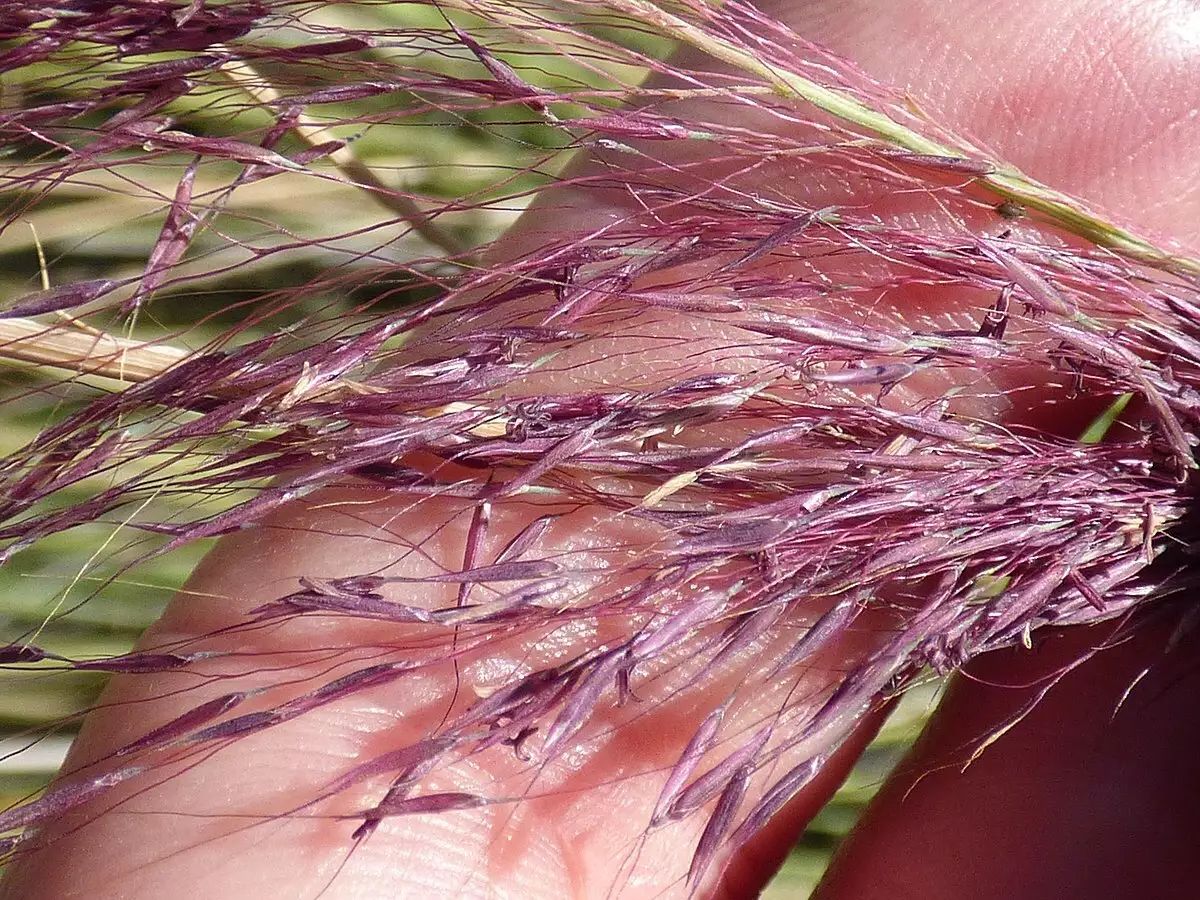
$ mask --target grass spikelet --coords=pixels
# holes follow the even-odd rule
[[[700,683],[795,684],[769,720],[743,721],[744,694],[732,686],[659,773],[665,780],[645,833],[685,819],[697,824],[689,886],[761,830],[864,718],[930,671],[947,673],[991,649],[1028,643],[1038,628],[1131,615],[1174,589],[1182,566],[1171,555],[1193,499],[1200,406],[1200,264],[1106,219],[913,113],[898,95],[741,2],[363,3],[88,3],[66,15],[39,4],[9,3],[0,32],[3,238],[8,256],[0,340],[15,427],[0,461],[0,559],[11,572],[47,574],[68,585],[47,621],[13,620],[0,656],[6,670],[120,673],[123,678],[192,677],[197,702],[0,816],[6,832],[93,810],[108,793],[356,697],[452,669],[454,679],[515,641],[529,660],[473,694],[464,687],[419,742],[376,747],[288,815],[335,808],[349,848],[388,819],[514,805],[521,791],[473,792],[437,780],[450,763],[500,754],[527,775],[603,737],[611,710],[665,706],[690,688],[666,689],[673,669]],[[211,634],[78,653],[68,640],[72,621],[139,579],[176,583],[214,538],[271,529],[280,512],[326,501],[366,489],[429,521],[428,536],[370,528],[411,571],[308,572]],[[853,191],[802,199],[748,187],[766,160],[803,167],[833,165]],[[38,288],[23,222],[35,222],[48,245],[53,288]],[[924,230],[872,206],[903,195],[947,226]],[[834,658],[846,671],[838,686],[800,697],[804,670]],[[313,634],[311,646],[238,655],[229,643]],[[505,231],[529,204],[554,225],[517,239]],[[565,631],[590,637],[559,659],[533,652]],[[466,535],[452,563],[429,548],[457,527]],[[932,291],[956,298],[948,308],[900,308]],[[1030,424],[1019,412],[1044,407],[1062,416],[1055,427]],[[591,545],[563,545],[585,509]],[[74,540],[71,573],[44,560]],[[7,857],[39,850],[34,829]]]

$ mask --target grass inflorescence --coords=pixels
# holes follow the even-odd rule
[[[893,628],[851,659],[840,685],[747,732],[714,764],[725,710],[708,717],[671,768],[648,830],[685,817],[705,817],[690,876],[698,879],[722,848],[747,841],[809,779],[861,718],[930,671],[948,673],[986,650],[1029,642],[1037,628],[1124,616],[1171,590],[1177,568],[1161,561],[1190,505],[1200,411],[1197,264],[1043,186],[918,116],[899,98],[741,2],[493,4],[261,2],[8,5],[0,17],[7,301],[0,315],[0,357],[22,365],[9,402],[48,417],[7,446],[0,470],[0,561],[13,568],[65,534],[84,533],[74,578],[47,622],[12,634],[0,657],[6,666],[144,675],[212,666],[203,643],[87,655],[56,648],[53,623],[151,568],[335,486],[366,483],[402,497],[453,498],[473,510],[463,565],[412,578],[376,572],[301,580],[223,634],[322,616],[403,625],[409,642],[315,688],[240,712],[244,691],[212,699],[121,747],[102,770],[74,772],[45,794],[0,814],[0,831],[16,834],[138,778],[163,758],[188,758],[434,666],[477,659],[506,634],[542,635],[572,622],[626,621],[624,633],[510,681],[456,711],[426,740],[364,761],[328,789],[334,795],[386,774],[391,784],[346,832],[360,841],[386,818],[500,802],[503,798],[418,789],[440,764],[501,747],[537,764],[561,755],[585,734],[597,709],[630,700],[681,655],[701,681],[739,664],[771,634],[796,637],[765,666],[780,679],[829,651],[865,617],[894,611]],[[582,503],[652,530],[654,540],[600,570],[546,549],[545,535]],[[764,160],[802,172],[836,164],[853,194],[810,202],[747,187]],[[491,508],[512,501],[545,509],[495,554],[482,553]],[[532,199],[576,225],[514,242],[501,235]],[[912,194],[944,223],[928,230],[878,212],[873,201]],[[51,252],[43,288],[24,222],[34,222]],[[453,586],[447,604],[397,600],[415,586]],[[952,295],[954,305],[903,310],[888,297]],[[1064,409],[1062,427],[1038,427],[1011,410]],[[606,214],[585,222],[576,208],[590,195]],[[770,777],[758,800],[743,802],[749,781]]]

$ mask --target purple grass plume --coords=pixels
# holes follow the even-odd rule
[[[3,230],[13,234],[39,211],[99,194],[128,205],[137,258],[102,272],[69,262],[110,244],[116,221],[50,244],[65,261],[3,302],[0,354],[48,367],[59,412],[0,462],[0,562],[101,522],[136,536],[109,580],[206,539],[246,529],[299,498],[355,480],[410,497],[454,497],[475,508],[463,567],[422,578],[308,576],[228,630],[331,617],[403,624],[413,645],[373,649],[370,664],[243,713],[244,692],[225,693],[123,745],[104,774],[70,773],[49,792],[0,815],[1,831],[33,827],[136,779],[159,760],[201,753],[430,667],[484,653],[496,637],[625,617],[627,633],[510,680],[454,712],[421,743],[382,750],[329,787],[336,794],[386,774],[392,787],[347,820],[347,845],[389,817],[473,808],[507,799],[420,789],[430,771],[500,745],[534,766],[569,751],[600,709],[633,702],[660,660],[686,655],[699,679],[739,665],[768,639],[795,636],[767,666],[781,679],[833,648],[869,614],[896,609],[895,627],[853,659],[839,686],[753,729],[729,732],[727,707],[713,708],[671,768],[647,830],[695,816],[703,823],[689,878],[698,881],[720,852],[747,841],[807,782],[860,719],[928,672],[950,673],[986,650],[1029,642],[1040,627],[1139,615],[1179,586],[1200,425],[1200,267],[1085,212],[1031,182],[996,180],[1011,171],[914,115],[900,97],[741,2],[633,2],[326,4],[361,18],[359,30],[325,24],[319,4],[171,2],[5,4],[0,14],[0,69],[14,86],[1,106]],[[491,556],[482,550],[493,507],[533,496],[561,510],[588,503],[667,535],[639,560],[597,573],[540,549],[561,514],[547,511]],[[0,650],[6,668],[98,670],[133,677],[212,670],[213,655],[188,645],[81,660],[21,633]],[[514,251],[488,249],[529,201],[565,207],[588,192],[627,211]],[[764,158],[834,166],[869,199],[808,203],[745,188]],[[586,376],[640,322],[713,339],[657,339],[672,364],[627,368],[628,385]],[[355,219],[299,217],[247,199],[304,193],[355,197]],[[448,180],[412,133],[453,146],[467,130],[490,162]],[[924,230],[875,212],[870,201],[904,194],[946,212],[945,228]],[[908,314],[880,311],[881,298],[923,292],[958,297],[955,309]],[[1005,411],[1043,404],[1080,425],[1036,427]],[[394,598],[423,581],[458,594],[437,608]],[[803,96],[807,83],[833,88],[844,107],[819,110]],[[857,110],[878,110],[896,125],[887,135],[867,128]]]

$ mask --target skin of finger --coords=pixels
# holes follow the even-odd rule
[[[955,682],[923,737],[838,855],[818,895],[821,900],[881,900],[1020,897],[1036,900],[1163,898],[1191,895],[1200,877],[1194,841],[1200,830],[1200,771],[1195,764],[1195,748],[1200,740],[1200,670],[1196,665],[1200,634],[1193,627],[1172,647],[1177,616],[1141,630],[1070,672],[1018,723],[971,760],[1001,724],[1013,719],[1050,675],[1108,639],[1112,625],[1052,635],[1033,650],[1003,651],[977,664]]]
[[[1200,94],[1200,21],[1193,7],[1171,0],[1146,3],[1078,0],[1050,8],[1034,3],[1007,3],[1000,14],[987,0],[799,3],[786,0],[763,5],[808,40],[839,52],[872,77],[898,87],[932,119],[1053,188],[1070,193],[1111,219],[1185,251],[1196,248],[1199,188],[1193,175],[1200,130],[1194,122]],[[716,159],[704,142],[631,143],[638,154],[594,150],[575,173],[588,181],[545,193],[530,216],[502,242],[504,253],[517,257],[571,233],[601,234],[606,229],[653,228],[652,218],[621,184],[645,174],[682,192],[711,195],[715,185],[736,194],[819,208],[844,203],[902,227],[997,235],[1011,225],[944,198],[910,193],[899,200],[837,170],[795,161],[773,161],[765,171],[761,159]],[[613,335],[560,357],[556,377],[584,387],[632,378],[657,384],[661,365],[710,352],[721,369],[741,371],[743,361],[729,350],[746,339],[692,320],[683,334],[676,317],[622,311]],[[1068,436],[1079,433],[1100,409],[1062,402],[1071,390],[1046,382],[1046,372],[1033,367],[1003,376],[1004,382],[981,380],[969,369],[939,369],[902,382],[882,403],[906,406],[952,387],[964,403],[953,412],[1013,420]],[[837,313],[854,321],[897,314],[917,329],[974,329],[993,296],[917,286],[841,300]],[[804,122],[767,115],[733,102],[689,100],[656,104],[655,111],[681,120],[724,121],[802,142],[814,136]],[[854,281],[856,266],[870,263],[850,256],[836,273]],[[693,50],[680,55],[683,65],[712,66]],[[677,285],[704,275],[702,271],[669,273]],[[788,299],[789,309],[804,310],[804,296]],[[657,365],[643,365],[652,353]]]
[[[763,726],[786,700],[822,692],[837,681],[836,656],[789,677],[763,683],[761,660],[776,657],[800,631],[792,629],[749,649],[714,677],[698,670],[684,657],[664,661],[663,672],[634,680],[638,701],[601,711],[569,754],[547,765],[525,762],[504,745],[436,771],[424,783],[425,790],[475,792],[514,800],[479,810],[385,821],[372,839],[353,847],[354,811],[368,808],[388,784],[379,777],[313,806],[301,808],[356,764],[429,735],[448,712],[494,690],[512,670],[566,659],[597,636],[590,625],[583,636],[568,627],[488,643],[484,654],[464,654],[458,667],[435,664],[393,684],[334,703],[257,735],[164,756],[150,778],[136,781],[43,835],[46,847],[8,875],[4,897],[158,897],[185,883],[191,896],[326,897],[596,897],[685,896],[689,850],[703,823],[685,822],[648,832],[647,825],[667,771],[701,718],[724,699],[742,693],[747,701],[725,721],[733,740]],[[108,714],[90,718],[67,766],[81,775],[112,765],[111,753],[182,711],[232,690],[269,690],[240,709],[267,709],[348,672],[395,657],[392,647],[414,644],[410,628],[319,619],[199,638],[246,617],[252,608],[291,589],[299,576],[329,578],[366,572],[412,576],[452,567],[465,542],[469,505],[453,500],[384,498],[373,488],[322,493],[306,505],[226,542],[204,562],[184,594],[143,641],[148,647],[235,654],[213,660],[208,684],[189,674],[116,679],[103,698]],[[583,510],[547,536],[547,545],[577,568],[615,565],[615,557],[652,542],[644,527],[597,520]],[[794,804],[788,816],[807,818],[824,802],[873,730],[872,720]],[[496,509],[490,540],[501,546],[546,507],[522,508]],[[430,595],[401,592],[394,599],[431,606],[453,605],[453,596]],[[768,832],[746,858],[769,859],[782,843]],[[804,757],[794,752],[779,760],[780,773]],[[740,882],[749,878],[746,859],[733,876]],[[621,634],[629,622],[599,626]]]
[[[277,791],[283,745],[287,744],[298,769],[324,758],[313,747],[329,748],[329,758],[335,759],[313,776],[327,779],[359,751],[341,740],[346,734],[373,733],[366,719],[356,720],[340,711],[326,719],[305,717],[314,730],[304,735],[298,725],[295,737],[283,740],[284,731],[275,729],[255,747],[253,742],[243,742],[242,746],[255,750],[250,758],[242,757],[237,750],[224,751],[204,768],[195,768],[195,781],[173,776],[154,798],[160,812],[187,808],[203,790],[203,786],[226,785],[220,789],[233,795],[252,786],[248,779],[228,780],[232,772],[249,770],[259,791],[251,795],[266,802],[265,788],[272,788],[278,803],[286,804],[288,791]],[[378,881],[378,888],[402,890],[410,878],[417,885],[416,873],[428,868],[433,860],[449,860],[450,870],[459,874],[459,881],[445,877],[434,878],[438,887],[466,892],[467,881],[482,871],[478,860],[489,851],[487,836],[494,833],[471,814],[465,813],[440,818],[436,824],[432,816],[415,826],[381,834],[379,839],[368,844],[367,852],[356,852],[352,866],[361,866],[375,877],[396,879]],[[294,537],[283,541],[275,529],[254,534],[263,555],[250,554],[245,542],[231,545],[222,553],[227,576],[204,575],[200,578],[216,578],[216,582],[197,582],[202,592],[207,584],[214,588],[211,593],[224,597],[235,597],[252,604],[282,593],[284,581],[297,575],[297,563],[303,563],[303,571],[311,572],[312,567],[333,559],[344,561],[358,559],[358,570],[366,561],[348,549],[347,541],[299,537],[304,531],[305,516],[298,515],[294,521],[280,522],[278,527]],[[96,880],[106,878],[105,866],[115,859],[128,869],[120,855],[105,853],[105,847],[144,847],[148,855],[157,859],[196,842],[197,834],[181,827],[174,846],[163,845],[161,828],[137,825],[138,816],[110,816],[103,819],[105,832],[90,831],[84,841],[61,840],[53,857],[46,855],[23,881],[11,882],[35,891],[34,885],[82,884],[87,879],[94,897]],[[164,869],[160,863],[138,869],[142,874],[156,868],[161,876],[185,880],[178,883],[197,883],[205,878],[218,892],[221,878],[260,879],[261,889],[268,890],[281,876],[279,865],[245,869],[254,853],[229,853],[231,845],[207,842],[211,855],[194,854],[186,867]],[[1023,73],[1028,64],[1012,58],[1012,54],[992,56],[981,53],[970,60],[971,66],[948,54],[943,61],[944,71],[930,65],[922,58],[920,83],[913,82],[914,72],[880,72],[910,84],[914,93],[923,90],[933,95],[936,84],[960,85],[966,70],[982,69],[988,76],[980,75],[981,83],[1004,84],[1007,77],[1019,68]],[[101,748],[119,743],[118,734],[133,734],[145,719],[132,719],[123,712],[136,709],[140,717],[146,710],[146,705],[130,706],[118,692],[116,714],[94,722],[78,753],[80,759],[101,755]],[[177,604],[173,619],[158,632],[199,633],[201,620],[206,628],[214,621],[226,621],[237,612],[237,603],[199,604],[185,597]],[[532,889],[538,884],[562,884],[544,875],[554,867],[560,867],[568,850],[561,847],[538,850],[526,845],[528,865],[524,866],[516,884]],[[1020,162],[1037,175],[1041,164],[1056,157],[1054,146],[1031,136],[1022,146],[1027,155]],[[673,858],[686,869],[686,848],[695,841],[695,833],[679,832],[678,836],[664,841],[658,852],[663,859]],[[1101,137],[1089,128],[1086,136],[1078,141],[1079,152],[1074,164],[1087,169],[1096,160],[1095,167],[1102,169],[1102,154],[1092,149]],[[809,36],[818,41],[837,40],[844,33],[834,30],[830,21],[810,23]],[[1024,17],[1011,4],[1005,16],[1025,21],[1049,18],[1049,13],[1031,9]],[[992,126],[982,118],[972,126],[972,134],[996,141]],[[136,896],[153,881],[139,881],[140,874],[131,882],[125,882],[125,896]],[[396,716],[396,708],[380,700],[370,712],[385,719]],[[212,815],[198,819],[209,832],[231,830],[227,822],[215,824]],[[302,778],[295,784],[294,799],[299,799],[311,788],[312,778]],[[246,845],[269,850],[261,831],[251,832]],[[867,54],[873,49],[872,38],[854,42],[853,55]],[[593,830],[611,829],[613,818],[605,816],[601,821],[592,816]],[[1076,98],[1075,110],[1101,100],[1097,97]],[[627,849],[631,844],[630,832],[618,833],[618,843]],[[277,566],[274,577],[262,579],[270,559]],[[435,697],[447,689],[435,681],[428,694]],[[189,694],[184,701],[189,707],[203,698],[199,693]],[[168,709],[179,710],[165,701],[158,718],[166,718]],[[653,788],[642,787],[639,796],[644,807],[644,797],[653,794]],[[395,852],[417,854],[397,864]],[[1106,19],[1101,17],[1092,34],[1103,33]],[[1149,205],[1157,209],[1165,203],[1164,197],[1157,196]],[[656,762],[661,766],[666,747],[660,747]],[[328,838],[319,836],[312,839],[308,849]],[[789,16],[800,13],[798,5],[785,10]],[[644,824],[630,829],[634,836],[644,831]],[[408,717],[418,730],[428,725]],[[259,808],[259,812],[280,812],[280,808]],[[371,862],[376,851],[385,862]],[[435,867],[429,870],[446,876],[446,870]],[[328,532],[331,528],[323,520],[320,531]],[[344,839],[339,838],[339,852],[345,851]],[[429,883],[420,882],[417,896],[421,888],[429,890]],[[580,815],[581,807],[575,806],[570,814]],[[222,860],[223,865],[212,867],[213,859]],[[38,896],[34,893],[9,894],[13,896]],[[170,679],[163,679],[167,683],[161,690],[170,690]],[[272,854],[263,852],[260,859],[270,859]],[[69,896],[51,892],[41,896]],[[429,836],[442,833],[440,842]],[[562,819],[549,818],[556,827]],[[681,738],[677,737],[674,746],[677,751]],[[242,558],[248,562],[244,567],[238,563]],[[863,55],[863,64],[873,64]],[[117,679],[128,685],[129,679]],[[627,809],[619,804],[612,808]],[[649,859],[655,851],[647,851]]]
[[[950,126],[978,145],[1046,184],[1086,201],[1124,224],[1194,252],[1200,245],[1200,188],[1194,178],[1200,96],[1200,10],[1190,0],[1068,0],[1053,6],[980,0],[907,0],[884,4],[863,0],[799,3],[787,0],[771,8],[787,15],[796,31],[847,57],[879,79],[906,90],[933,120]]]
[[[845,845],[820,892],[821,900],[920,897],[1174,897],[1197,879],[1192,846],[1198,823],[1178,797],[1195,795],[1196,779],[1191,753],[1200,711],[1175,684],[1189,679],[1182,649],[1163,663],[1161,629],[1087,663],[1051,693],[1032,715],[963,772],[957,762],[1026,700],[1029,693],[988,684],[1029,684],[1056,663],[1068,663],[1097,640],[1097,632],[1062,635],[1036,655],[1013,651],[981,663],[954,687],[926,735],[896,779],[889,783],[852,839]],[[995,23],[991,5],[891,4],[892,17],[867,3],[806,5],[801,13],[831,48],[849,52],[869,70],[907,86],[934,115],[967,125],[976,116],[996,122],[985,144],[1044,182],[1083,197],[1132,226],[1155,232],[1185,248],[1196,248],[1200,225],[1194,163],[1200,128],[1195,121],[1200,60],[1195,5],[1158,1],[1145,4],[1086,3],[1087,14],[1048,20],[1017,16]],[[883,40],[903,41],[918,19],[927,33],[948,38],[929,42],[935,72],[949,53],[963,59],[960,81],[932,81],[921,71],[898,69]],[[1000,44],[1028,63],[1030,73],[1059,70],[1061,80],[997,79],[976,61]],[[1030,121],[1063,152],[1030,157]],[[1111,715],[1121,694],[1147,666],[1152,672],[1115,719]],[[962,30],[960,22],[971,19],[991,21],[988,28]],[[1079,104],[1080,87],[1108,101]],[[1153,683],[1167,698],[1155,701]]]
[[[989,0],[901,0],[884,4],[868,0],[772,0],[758,4],[805,39],[843,56],[880,82],[899,88],[924,115],[963,137],[974,146],[1128,226],[1191,252],[1200,247],[1200,187],[1193,176],[1200,91],[1200,11],[1188,0],[1067,0],[1051,8],[1030,1],[997,5]],[[590,190],[575,203],[556,197],[554,228],[577,221],[596,229],[606,216],[616,221],[629,215],[630,205],[616,192],[600,195]],[[808,169],[795,173],[774,168],[769,177],[759,173],[756,188],[808,199],[816,209],[837,190]],[[512,239],[519,248],[534,246],[553,234],[532,222]],[[721,108],[724,118],[743,116],[761,126],[765,120],[730,105]],[[703,102],[690,101],[671,106],[685,121]],[[684,61],[702,64],[698,53],[684,53]],[[929,216],[915,226],[940,227]],[[686,158],[691,152],[685,145],[676,151]]]

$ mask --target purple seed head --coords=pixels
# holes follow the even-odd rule
[[[649,828],[696,815],[705,819],[689,878],[697,881],[724,849],[745,842],[805,784],[861,717],[930,668],[942,673],[1049,624],[1100,622],[1156,602],[1178,575],[1169,551],[1192,501],[1200,407],[1200,267],[1134,236],[994,183],[1001,166],[908,110],[899,96],[744,4],[670,3],[670,11],[617,1],[564,2],[565,19],[528,4],[524,37],[485,3],[475,10],[488,28],[424,16],[331,36],[286,2],[91,4],[65,17],[19,1],[5,9],[0,69],[23,83],[0,113],[9,158],[5,229],[95,180],[148,223],[134,275],[112,280],[68,268],[46,289],[31,283],[0,311],[0,354],[52,369],[63,412],[0,462],[3,559],[101,522],[135,535],[110,579],[210,538],[250,529],[309,495],[356,480],[417,505],[451,498],[471,508],[464,558],[421,575],[309,576],[221,631],[224,636],[347,620],[396,629],[381,646],[305,648],[328,663],[319,679],[255,689],[223,689],[112,753],[148,764],[82,775],[3,815],[8,830],[41,823],[135,779],[162,754],[244,740],[362,692],[385,690],[421,667],[469,665],[511,635],[543,636],[563,626],[626,624],[570,657],[515,672],[488,694],[455,703],[421,743],[381,750],[332,782],[332,795],[384,778],[383,789],[353,814],[361,837],[389,817],[469,810],[503,798],[415,787],[443,761],[502,750],[535,767],[594,737],[599,715],[652,689],[668,664],[717,680],[775,638],[788,637],[762,671],[782,681],[840,647],[864,616],[902,609],[896,627],[851,659],[841,684],[750,728],[736,720],[737,694],[710,712],[670,766]],[[404,187],[354,142],[466,121],[525,156],[491,181]],[[212,655],[185,645],[75,662],[6,635],[5,666],[55,666],[150,678],[169,672],[216,680]],[[656,532],[649,550],[599,567],[547,549],[581,506]],[[825,160],[866,196],[810,205],[745,188],[765,157]],[[495,222],[536,195],[565,221],[585,197],[621,212],[504,247]],[[360,218],[270,219],[241,198],[272,185],[369,207]],[[892,119],[903,138],[875,133],[849,113],[832,124],[788,86],[807,78]],[[1004,419],[1024,403],[1080,412],[1083,427],[1122,397],[1121,410],[1096,440]],[[950,212],[944,230],[920,230],[871,211],[871,201],[904,194]],[[673,63],[638,48],[642,29],[681,38],[680,21],[703,37]],[[958,298],[953,309],[923,313],[884,308],[883,298],[937,291]],[[509,503],[545,503],[494,548],[488,538]],[[765,64],[717,74],[694,62],[711,48]],[[547,159],[582,146],[596,161],[551,178]],[[597,36],[583,21],[599,7],[627,21]],[[88,328],[125,340],[101,359],[101,342]]]

